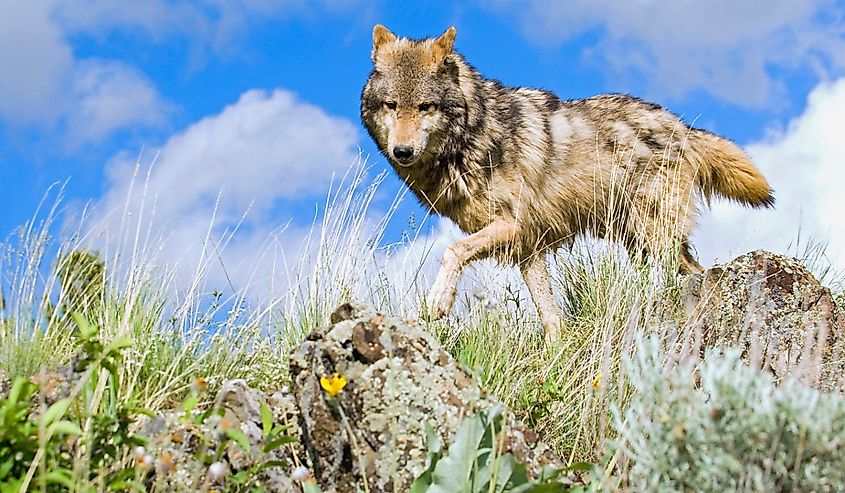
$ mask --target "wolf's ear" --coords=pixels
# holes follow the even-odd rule
[[[432,46],[432,52],[436,63],[440,63],[452,52],[456,34],[456,27],[451,26],[438,38],[434,42]]]
[[[372,58],[375,62],[377,52],[386,44],[396,41],[397,37],[384,26],[378,23],[373,30],[373,43]]]

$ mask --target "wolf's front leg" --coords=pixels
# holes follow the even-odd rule
[[[432,286],[427,302],[431,315],[435,318],[442,318],[450,312],[454,303],[457,292],[457,285],[463,268],[471,261],[488,256],[495,248],[512,241],[516,232],[516,222],[511,218],[500,218],[478,231],[461,240],[455,242],[448,247],[441,261],[441,267]]]
[[[438,319],[444,317],[449,314],[456,298],[457,290],[457,285],[461,275],[462,267],[460,258],[453,247],[455,245],[450,245],[447,249],[441,261],[441,267],[431,288],[427,302],[433,318]]]

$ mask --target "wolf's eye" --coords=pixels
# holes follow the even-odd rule
[[[394,101],[388,101],[384,102],[384,105],[387,109],[394,110],[397,108],[397,103]]]
[[[437,107],[435,103],[427,102],[428,103],[423,103],[419,105],[419,111],[422,112],[426,112],[436,110],[436,106]]]

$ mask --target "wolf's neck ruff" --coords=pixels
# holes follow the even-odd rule
[[[561,322],[559,309],[553,302],[544,253],[583,234],[620,239],[633,257],[654,253],[655,244],[671,242],[680,246],[678,259],[682,273],[702,269],[690,253],[689,240],[698,208],[696,196],[723,196],[754,207],[774,204],[770,186],[741,149],[724,138],[690,127],[662,107],[626,95],[602,95],[580,100],[563,101],[549,91],[507,87],[494,80],[486,79],[452,49],[456,33],[452,27],[438,38],[415,41],[397,37],[380,25],[373,31],[373,70],[361,94],[361,118],[372,138],[421,203],[456,222],[469,236],[448,247],[428,303],[437,317],[450,311],[462,267],[473,260],[491,255],[520,267],[548,334],[554,336]]]

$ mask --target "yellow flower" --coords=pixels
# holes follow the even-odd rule
[[[162,475],[172,472],[176,471],[176,464],[173,455],[169,452],[164,452],[154,463],[157,474]]]
[[[599,389],[601,385],[602,377],[602,373],[603,372],[599,371],[594,379],[593,378],[592,385],[593,389]]]
[[[191,385],[191,391],[197,394],[205,392],[208,388],[207,382],[204,377],[198,376],[200,377],[195,378]]]
[[[320,382],[323,389],[327,392],[330,397],[335,397],[345,386],[347,381],[345,376],[342,376],[336,373],[331,378],[325,377],[321,377]]]

